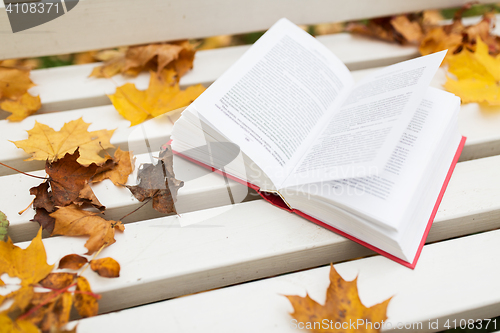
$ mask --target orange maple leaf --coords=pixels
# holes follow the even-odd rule
[[[360,300],[357,289],[357,278],[352,281],[346,281],[340,276],[331,264],[330,277],[330,284],[327,290],[325,304],[321,305],[306,295],[306,297],[294,296],[286,296],[292,304],[294,311],[291,316],[296,319],[298,323],[303,323],[304,328],[308,329],[313,332],[379,332],[381,326],[381,322],[387,319],[386,313],[387,307],[391,299],[386,300],[369,308],[365,307]],[[362,318],[364,325],[357,325],[355,329],[350,323],[359,323],[358,320]]]

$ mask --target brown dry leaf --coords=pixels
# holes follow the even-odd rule
[[[111,278],[119,277],[120,270],[120,266],[118,262],[112,258],[108,257],[89,261],[91,269],[101,276]]]
[[[114,166],[113,160],[107,160],[101,167],[93,163],[88,166],[84,166],[78,163],[79,153],[79,148],[72,154],[66,154],[63,158],[51,163],[47,161],[45,169],[49,177],[45,182],[36,187],[30,188],[30,194],[36,196],[33,202],[33,206],[37,211],[32,221],[38,222],[43,229],[52,233],[55,221],[49,214],[55,211],[57,206],[66,206],[71,204],[75,204],[81,206],[87,204],[91,205],[101,210],[106,208],[99,202],[88,183],[90,179],[98,172],[108,170]]]
[[[60,260],[58,268],[61,269],[68,269],[77,270],[79,269],[88,262],[88,259],[79,255],[75,254],[71,254],[65,256]]]
[[[89,165],[92,163],[100,164],[104,163],[107,159],[98,155],[102,150],[115,147],[109,142],[114,130],[101,130],[88,132],[89,123],[84,122],[82,118],[64,124],[60,131],[56,131],[48,126],[35,121],[35,125],[32,129],[28,131],[29,139],[12,142],[18,147],[22,149],[27,153],[33,155],[26,160],[47,160],[51,162],[63,157],[68,153],[73,154],[78,147],[80,156],[77,162],[83,165]]]
[[[67,287],[73,283],[76,277],[76,274],[72,273],[60,272],[56,273],[51,273],[44,278],[39,283],[42,287],[50,289],[62,289]]]
[[[176,213],[175,207],[175,203],[177,196],[178,189],[182,187],[184,183],[176,179],[173,169],[173,155],[170,145],[165,145],[166,149],[161,151],[159,157],[159,161],[156,165],[152,164],[143,164],[141,168],[138,172],[138,185],[132,186],[126,186],[132,193],[136,199],[142,202],[151,198],[153,199],[153,208],[159,212],[166,214],[172,213]]]
[[[95,175],[92,179],[92,183],[100,182],[105,179],[110,179],[116,186],[122,185],[126,183],[129,175],[133,172],[135,165],[135,158],[131,152],[127,151],[122,151],[119,147],[114,154],[114,160],[116,164],[112,169],[105,171]]]
[[[399,15],[392,17],[383,17],[369,20],[368,24],[356,23],[351,23],[346,27],[347,31],[377,38],[391,42],[395,42],[401,44],[418,43],[422,37],[422,29],[419,18],[413,15]]]
[[[21,286],[30,286],[35,284],[44,278],[51,272],[54,265],[49,265],[46,261],[47,259],[45,249],[41,239],[41,228],[37,235],[26,249],[22,249],[14,245],[10,239],[5,242],[0,242],[0,276],[6,272],[11,277],[18,277],[21,281]],[[3,281],[0,280],[0,284],[3,285]]]
[[[79,209],[73,205],[61,207],[49,215],[55,219],[55,226],[52,235],[81,236],[89,236],[89,238],[85,244],[85,246],[88,250],[87,254],[91,254],[97,251],[103,246],[109,246],[115,242],[114,235],[116,230],[123,231],[124,227],[120,221],[109,221],[104,219],[97,214]]]
[[[28,89],[35,85],[30,78],[30,72],[31,71],[17,68],[9,68],[0,66],[0,98],[5,99],[16,99],[27,93]]]
[[[387,307],[391,299],[386,300],[369,308],[367,308],[362,304],[358,295],[357,286],[357,279],[350,281],[344,281],[331,264],[330,277],[330,284],[326,292],[326,300],[324,305],[320,305],[307,295],[306,297],[294,296],[287,296],[295,311],[290,315],[299,322],[304,323],[305,327],[312,332],[336,332],[340,331],[333,326],[326,329],[319,325],[319,328],[314,326],[308,327],[307,323],[319,322],[321,324],[325,318],[329,324],[331,322],[335,323],[338,322],[342,323],[357,322],[358,319],[362,319],[366,322],[379,323],[379,327],[381,322],[387,319],[386,313]],[[375,325],[362,325],[355,328],[350,326],[341,332],[379,332],[379,329],[374,328]]]
[[[462,52],[448,56],[448,71],[458,79],[456,80],[448,76],[444,88],[462,98],[462,102],[467,103],[473,102],[484,103],[491,105],[500,105],[500,55],[493,57],[488,52],[488,47],[478,36],[475,51],[473,52],[465,48]]]
[[[14,122],[21,121],[41,108],[41,101],[39,96],[33,96],[28,93],[24,93],[21,97],[14,100],[3,100],[0,104],[0,108],[8,112],[12,113],[12,115],[8,116],[7,119]]]
[[[97,315],[98,311],[98,303],[96,297],[88,293],[92,293],[90,285],[86,279],[80,275],[77,279],[77,285],[76,292],[74,296],[74,305],[78,312],[83,318],[90,317]]]
[[[179,85],[176,81],[176,75],[174,70],[165,70],[158,74],[151,72],[150,80],[148,88],[144,91],[138,90],[134,84],[128,83],[116,89],[116,93],[108,96],[116,109],[122,116],[131,122],[131,126],[141,123],[150,117],[155,117],[188,105],[198,97],[205,89],[201,84],[191,86],[184,90],[180,90]]]
[[[152,44],[141,46],[136,46],[116,51],[112,50],[103,51],[95,57],[106,62],[103,65],[95,68],[90,76],[109,78],[119,73],[134,76],[143,71],[152,69],[159,73],[165,68],[170,68],[175,70],[180,77],[192,68],[195,53],[194,46],[185,41],[168,44]]]
[[[30,322],[25,320],[18,320],[14,321],[3,311],[0,315],[0,333],[41,333],[40,329]]]

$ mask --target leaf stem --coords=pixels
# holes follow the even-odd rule
[[[5,167],[9,168],[19,173],[32,177],[44,180],[50,179],[48,178],[42,177],[29,174],[12,167],[5,164],[1,162],[0,161],[0,165],[1,165]]]
[[[150,197],[137,208],[131,212],[130,212],[118,220],[122,221],[125,218],[134,213],[140,209],[148,203],[153,197]]]

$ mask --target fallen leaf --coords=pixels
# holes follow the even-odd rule
[[[147,45],[130,47],[125,50],[108,50],[101,52],[96,56],[98,59],[107,61],[101,66],[95,67],[90,76],[101,78],[99,77],[109,78],[117,74],[121,73],[126,75],[135,76],[142,71],[153,69],[159,74],[165,68],[169,68],[174,69],[179,77],[183,76],[192,67],[195,51],[193,46],[187,40],[168,44],[151,44]]]
[[[73,205],[61,207],[49,215],[55,219],[55,226],[52,235],[81,236],[89,236],[89,238],[85,244],[85,246],[88,250],[87,254],[91,254],[97,251],[103,246],[109,246],[115,242],[114,235],[116,230],[123,231],[124,227],[120,221],[112,221],[106,220],[94,213],[82,210]]]
[[[462,50],[460,53],[448,56],[448,71],[456,77],[456,79],[449,77],[444,85],[445,89],[461,97],[463,103],[477,102],[480,103],[486,103],[490,105],[500,105],[500,55],[494,57],[489,54],[488,47],[478,36],[474,52],[467,49]]]
[[[341,330],[335,328],[335,323],[356,322],[361,319],[366,323],[371,321],[372,325],[360,325],[355,328],[351,326],[341,332],[379,332],[380,330],[374,328],[376,322],[381,327],[381,322],[387,320],[386,310],[391,299],[386,300],[369,308],[365,307],[360,300],[357,289],[357,279],[350,281],[346,281],[340,276],[331,264],[330,277],[330,284],[326,292],[326,300],[324,305],[321,305],[306,295],[306,297],[294,296],[287,296],[295,311],[290,315],[299,322],[304,323],[306,329],[308,329],[312,332],[337,332]],[[322,327],[323,319],[330,323],[328,329]],[[316,321],[319,325],[313,326]],[[309,328],[307,323],[312,323]]]
[[[5,242],[0,242],[0,276],[6,272],[11,277],[19,277],[21,286],[29,286],[37,283],[44,278],[51,272],[54,265],[49,265],[46,261],[47,259],[45,249],[41,239],[41,228],[37,235],[26,249],[22,249],[14,245],[10,239]],[[4,282],[0,280],[1,286]]]
[[[105,258],[97,259],[90,261],[90,265],[91,269],[101,276],[111,278],[119,277],[120,270],[120,266],[118,262],[110,257]]]
[[[73,283],[76,277],[76,274],[72,273],[61,272],[57,273],[52,273],[48,274],[45,278],[40,281],[39,283],[42,287],[50,289],[62,289],[67,287]]]
[[[81,256],[76,254],[71,254],[65,256],[60,260],[58,268],[61,269],[68,269],[77,270],[79,269],[88,262],[87,258]]]
[[[91,182],[94,183],[99,182],[105,179],[109,179],[116,185],[122,185],[126,183],[129,175],[133,172],[135,165],[135,158],[131,152],[127,151],[122,151],[119,147],[114,154],[114,161],[116,164],[112,169],[102,172],[93,176]]]
[[[82,118],[64,124],[60,131],[56,131],[48,126],[35,121],[34,127],[28,131],[29,139],[12,142],[18,147],[22,149],[27,153],[33,155],[26,160],[47,160],[51,162],[63,157],[68,153],[72,155],[78,147],[80,156],[77,161],[83,165],[89,165],[92,163],[100,164],[105,163],[107,159],[98,155],[102,150],[115,147],[109,142],[114,130],[101,130],[88,132],[89,123],[85,123]]]
[[[448,49],[446,60],[447,61],[449,56],[462,50],[468,48],[474,48],[477,39],[479,38],[486,43],[488,51],[492,55],[496,55],[500,53],[500,37],[495,35],[493,31],[495,24],[495,13],[485,13],[481,21],[473,25],[465,26],[462,22],[462,15],[465,10],[470,8],[470,3],[461,8],[455,15],[451,24],[438,26],[432,28],[427,31],[422,40],[419,49],[420,53],[424,55]]]
[[[7,219],[6,215],[2,212],[0,210],[0,241],[6,241],[8,236],[7,237],[8,233],[9,222]]]
[[[13,100],[8,99],[0,102],[0,108],[8,112],[13,114],[6,118],[11,121],[21,121],[41,108],[41,101],[39,96],[33,96],[28,93],[24,93],[20,98]]]
[[[398,16],[377,18],[369,20],[367,24],[354,22],[347,25],[346,30],[355,33],[369,36],[391,42],[395,42],[400,44],[419,43],[423,35],[420,20],[416,15],[399,15]]]
[[[28,89],[35,85],[30,78],[30,72],[31,71],[17,68],[9,68],[0,66],[0,98],[5,99],[16,99],[27,93]]]
[[[27,320],[41,328],[42,332],[49,332],[54,328],[58,328],[68,323],[71,308],[73,301],[71,292],[66,292],[50,291],[52,292],[36,293],[34,296],[31,304],[32,306],[24,316]]]
[[[150,73],[150,80],[148,88],[144,91],[138,90],[134,84],[128,83],[117,88],[115,94],[108,95],[116,110],[125,118],[131,122],[131,126],[141,123],[150,117],[155,117],[188,105],[198,97],[205,89],[201,84],[189,87],[185,90],[180,90],[179,85],[175,79],[176,75],[174,70],[163,70],[160,75],[153,72]]]
[[[37,326],[28,321],[24,320],[19,320],[13,321],[4,311],[0,315],[0,333],[42,333]]]
[[[139,185],[131,186],[126,186],[132,193],[136,199],[142,202],[151,198],[153,199],[153,208],[159,212],[166,214],[172,213],[176,213],[175,204],[178,190],[185,184],[183,182],[176,179],[173,169],[173,155],[170,145],[165,145],[166,149],[161,151],[159,157],[159,161],[156,165],[152,164],[143,164],[139,170],[137,178]]]
[[[74,305],[81,317],[85,318],[90,317],[97,315],[98,311],[98,303],[96,297],[90,293],[92,293],[90,285],[85,277],[79,276],[77,279],[77,283],[76,292],[74,296]]]

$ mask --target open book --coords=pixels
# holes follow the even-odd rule
[[[174,126],[172,137],[172,150],[193,161],[215,169],[258,190],[265,199],[343,235],[409,267],[414,268],[447,184],[465,141],[458,132],[457,123],[460,99],[452,94],[428,87],[444,56],[445,51],[396,64],[376,71],[356,83],[345,65],[321,43],[286,19],[281,19],[269,30],[225,73],[185,110]]]

